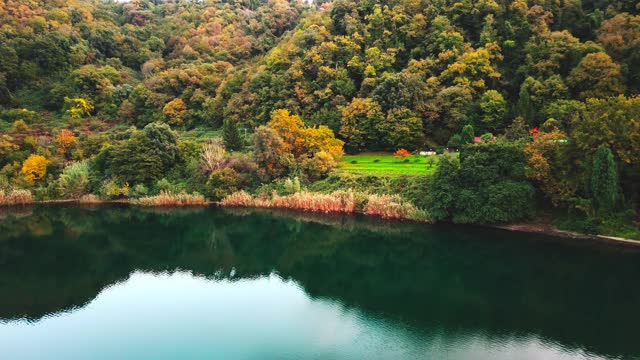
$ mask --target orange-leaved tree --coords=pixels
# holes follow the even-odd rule
[[[62,129],[56,138],[57,148],[58,153],[62,155],[67,154],[70,149],[77,141],[76,137],[74,136],[73,132],[67,129]]]

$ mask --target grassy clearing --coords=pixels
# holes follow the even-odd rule
[[[415,155],[405,158],[396,158],[390,153],[364,153],[356,155],[346,155],[341,158],[337,171],[339,172],[365,175],[392,176],[412,176],[429,174],[435,171],[438,165],[428,166],[426,156]]]
[[[220,137],[222,136],[222,132],[219,128],[214,130],[206,127],[197,127],[193,129],[188,131],[186,131],[181,133],[181,138],[186,140],[199,141]]]

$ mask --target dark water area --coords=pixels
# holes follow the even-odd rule
[[[0,359],[486,359],[640,359],[640,252],[636,250],[484,228],[390,222],[376,219],[213,208],[175,209],[139,209],[123,206],[86,207],[63,205],[0,209]]]

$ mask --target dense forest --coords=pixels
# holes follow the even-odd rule
[[[0,202],[11,202],[24,189],[40,200],[99,195],[102,199],[141,198],[158,194],[198,193],[217,201],[243,189],[253,195],[346,190],[398,196],[397,203],[408,202],[426,218],[466,223],[501,223],[528,219],[550,212],[571,228],[589,232],[636,234],[640,183],[640,2],[618,0],[477,0],[345,0],[305,2],[281,0],[173,0],[135,0],[127,2],[76,0],[0,0]],[[454,152],[440,157],[433,174],[392,178],[343,174],[334,171],[343,153],[406,151]]]

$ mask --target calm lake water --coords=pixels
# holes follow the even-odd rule
[[[637,359],[640,353],[640,252],[489,229],[385,222],[379,220],[243,210],[201,209],[134,209],[122,206],[81,207],[73,206],[0,209],[0,359],[529,359]]]

